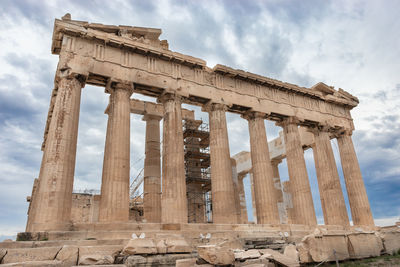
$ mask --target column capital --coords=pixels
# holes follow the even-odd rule
[[[183,97],[174,93],[164,92],[157,98],[157,102],[164,104],[169,101],[177,101],[181,102],[182,98]]]
[[[206,104],[202,106],[202,111],[205,112],[209,112],[219,110],[226,111],[228,110],[228,106],[225,104],[219,103],[207,102]]]
[[[336,137],[334,138],[339,138],[343,136],[352,136],[353,131],[348,129],[342,129],[344,128],[337,130],[333,132],[333,135]]]
[[[283,127],[289,125],[296,124],[294,125],[299,125],[301,121],[298,117],[294,116],[290,116],[290,117],[283,118],[281,121],[277,122],[276,123],[277,126]]]
[[[274,165],[279,165],[282,161],[282,159],[271,159],[271,164]]]
[[[247,120],[252,120],[256,118],[259,118],[266,119],[267,115],[266,113],[258,112],[259,111],[255,111],[249,110],[251,111],[248,111],[241,115],[241,117]]]
[[[76,79],[81,83],[81,87],[84,87],[87,79],[88,73],[84,74],[74,71],[69,67],[65,66],[60,68],[59,68],[56,75],[55,80],[56,84],[57,83],[61,82],[59,81],[65,78],[68,79]]]
[[[314,134],[315,135],[317,135],[322,132],[326,133],[330,133],[335,132],[337,131],[331,126],[327,124],[324,124],[320,123],[312,127],[307,127],[307,131],[308,131]]]
[[[134,87],[133,83],[129,81],[113,79],[109,79],[107,83],[105,88],[105,92],[111,94],[117,90],[125,90],[129,93],[130,97],[134,91]]]
[[[142,118],[143,121],[153,121],[151,120],[160,121],[162,118],[162,116],[155,115],[151,114],[144,114]]]
[[[87,76],[75,72],[71,72],[69,68],[67,71],[60,71],[60,75],[57,75],[55,79],[55,81],[57,85],[64,79],[74,79],[78,80],[81,85],[82,89],[84,87],[87,79]]]
[[[129,96],[131,96],[134,88],[132,83],[128,83],[116,82],[111,84],[111,89],[112,87],[113,91],[120,90],[126,90],[129,94]]]

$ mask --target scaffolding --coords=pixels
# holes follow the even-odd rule
[[[211,222],[211,196],[210,163],[209,140],[209,130],[208,125],[201,120],[185,120],[183,126],[185,171],[186,175],[187,198],[188,202],[188,223],[200,223]]]

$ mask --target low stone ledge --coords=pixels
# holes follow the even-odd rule
[[[54,260],[57,254],[61,249],[61,247],[44,247],[40,248],[29,248],[9,249],[8,248],[7,253],[4,257],[2,263],[6,264],[7,263],[13,263],[33,261],[43,261]]]
[[[197,256],[194,254],[165,254],[161,255],[159,254],[157,255],[150,255],[146,257],[145,257],[138,255],[128,256],[130,257],[126,258],[125,263],[128,266],[160,266],[158,265],[165,266],[173,266],[175,265],[177,260],[183,259],[187,259],[192,258]]]
[[[175,266],[178,267],[191,267],[196,266],[196,262],[197,258],[190,258],[188,259],[182,259],[176,260]]]
[[[245,250],[234,251],[234,254],[235,260],[242,261],[249,259],[253,259],[258,258],[262,255],[261,254],[258,250],[254,249],[249,249],[251,250],[243,251]]]
[[[86,265],[86,267],[127,267],[127,265],[123,264],[108,264],[104,265]],[[70,266],[73,267],[79,267],[81,266],[73,265],[75,266]]]
[[[167,249],[167,253],[190,253],[192,252],[192,248],[190,247],[184,238],[167,238],[165,241],[165,242]]]
[[[125,256],[146,254],[157,254],[157,249],[155,244],[153,240],[148,238],[138,238],[134,239],[131,239],[128,243],[124,248],[121,254]]]
[[[72,266],[70,265],[62,265],[64,264],[60,261],[54,260],[47,260],[43,261],[29,261],[13,263],[3,264],[0,266],[5,267],[53,267],[68,266]]]
[[[48,237],[48,232],[21,232],[17,234],[17,236],[16,240],[19,241],[44,241],[48,240],[49,236]]]

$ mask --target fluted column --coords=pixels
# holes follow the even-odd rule
[[[43,155],[41,168],[34,208],[31,231],[62,230],[66,229],[70,220],[75,165],[81,94],[81,90],[83,85],[78,76],[72,75],[70,76],[61,78],[58,83],[58,88],[53,111]]]
[[[212,201],[213,217],[213,223],[237,223],[237,217],[234,193],[234,186],[232,178],[232,173],[228,137],[226,119],[226,106],[221,104],[209,104],[203,109],[209,112],[210,136],[210,150],[211,172]]]
[[[317,224],[314,206],[313,203],[310,185],[305,162],[304,153],[301,142],[298,127],[299,122],[295,117],[290,117],[278,124],[283,127],[285,145],[286,149],[286,157],[288,168],[293,208],[292,211],[292,223],[296,224],[315,225]]]
[[[281,224],[282,223],[287,223],[287,217],[286,210],[284,206],[283,196],[281,180],[280,179],[279,170],[278,166],[281,161],[282,160],[271,160],[271,162],[273,173],[273,179],[276,197],[276,204],[278,208],[279,216]]]
[[[244,187],[243,180],[245,177],[245,175],[239,175],[238,178],[238,192],[240,211],[240,223],[245,224],[249,223],[248,222],[247,208],[246,203]]]
[[[272,165],[271,164],[267,139],[264,121],[265,116],[266,115],[258,112],[250,112],[243,116],[244,118],[248,120],[250,139],[252,168],[253,176],[255,201],[257,213],[257,224],[279,224],[280,222],[277,201],[276,191],[274,186]]]
[[[249,173],[250,179],[249,178],[250,182],[251,193],[252,203],[252,207],[253,221],[256,225],[257,223],[257,212],[256,207],[255,194],[254,181],[253,177],[254,177],[252,172]]]
[[[328,129],[323,128],[319,129],[314,129],[313,131],[315,138],[315,142],[313,149],[316,170],[322,207],[324,215],[324,221],[326,225],[337,225],[348,226],[349,222],[343,194],[340,183],[340,181],[333,152],[330,141]]]
[[[287,216],[287,224],[295,224],[295,216],[293,208],[292,195],[290,187],[290,182],[289,180],[283,182],[282,185],[283,196],[284,206]]]
[[[27,215],[28,215],[27,217],[26,232],[31,232],[32,226],[32,221],[35,215],[34,214],[36,210],[35,208],[36,200],[35,202],[38,185],[38,178],[35,178],[34,181],[31,194],[29,201],[29,205]],[[28,199],[27,200],[28,202]]]
[[[132,93],[132,84],[126,84],[118,83],[111,88],[110,103],[108,111],[108,117],[107,132],[104,156],[100,203],[99,210],[99,222],[129,221],[129,200],[130,166],[130,97]]]
[[[161,222],[161,174],[160,141],[160,123],[161,117],[148,115],[144,115],[143,119],[146,123],[145,155],[144,166],[144,174],[143,201],[144,217],[146,222],[157,223]]]
[[[158,100],[163,103],[164,107],[163,136],[163,155],[162,178],[161,219],[162,223],[188,223],[188,216],[186,192],[186,187],[184,163],[184,149],[183,136],[182,119],[181,100],[179,96],[169,94],[165,94]]]
[[[235,207],[236,208],[237,222],[240,223],[241,223],[241,209],[240,205],[239,188],[239,182],[238,175],[236,167],[236,162],[235,160],[231,158],[232,174],[232,178],[234,186]]]
[[[359,165],[357,157],[352,140],[351,136],[351,132],[345,132],[340,135],[338,135],[337,139],[340,153],[341,161],[342,168],[348,196],[352,216],[353,224],[356,225],[363,225],[374,226],[374,222],[369,203],[365,187]]]

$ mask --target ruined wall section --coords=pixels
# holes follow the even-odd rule
[[[89,223],[98,222],[100,195],[83,194],[73,193],[72,196],[71,219],[72,223]]]

